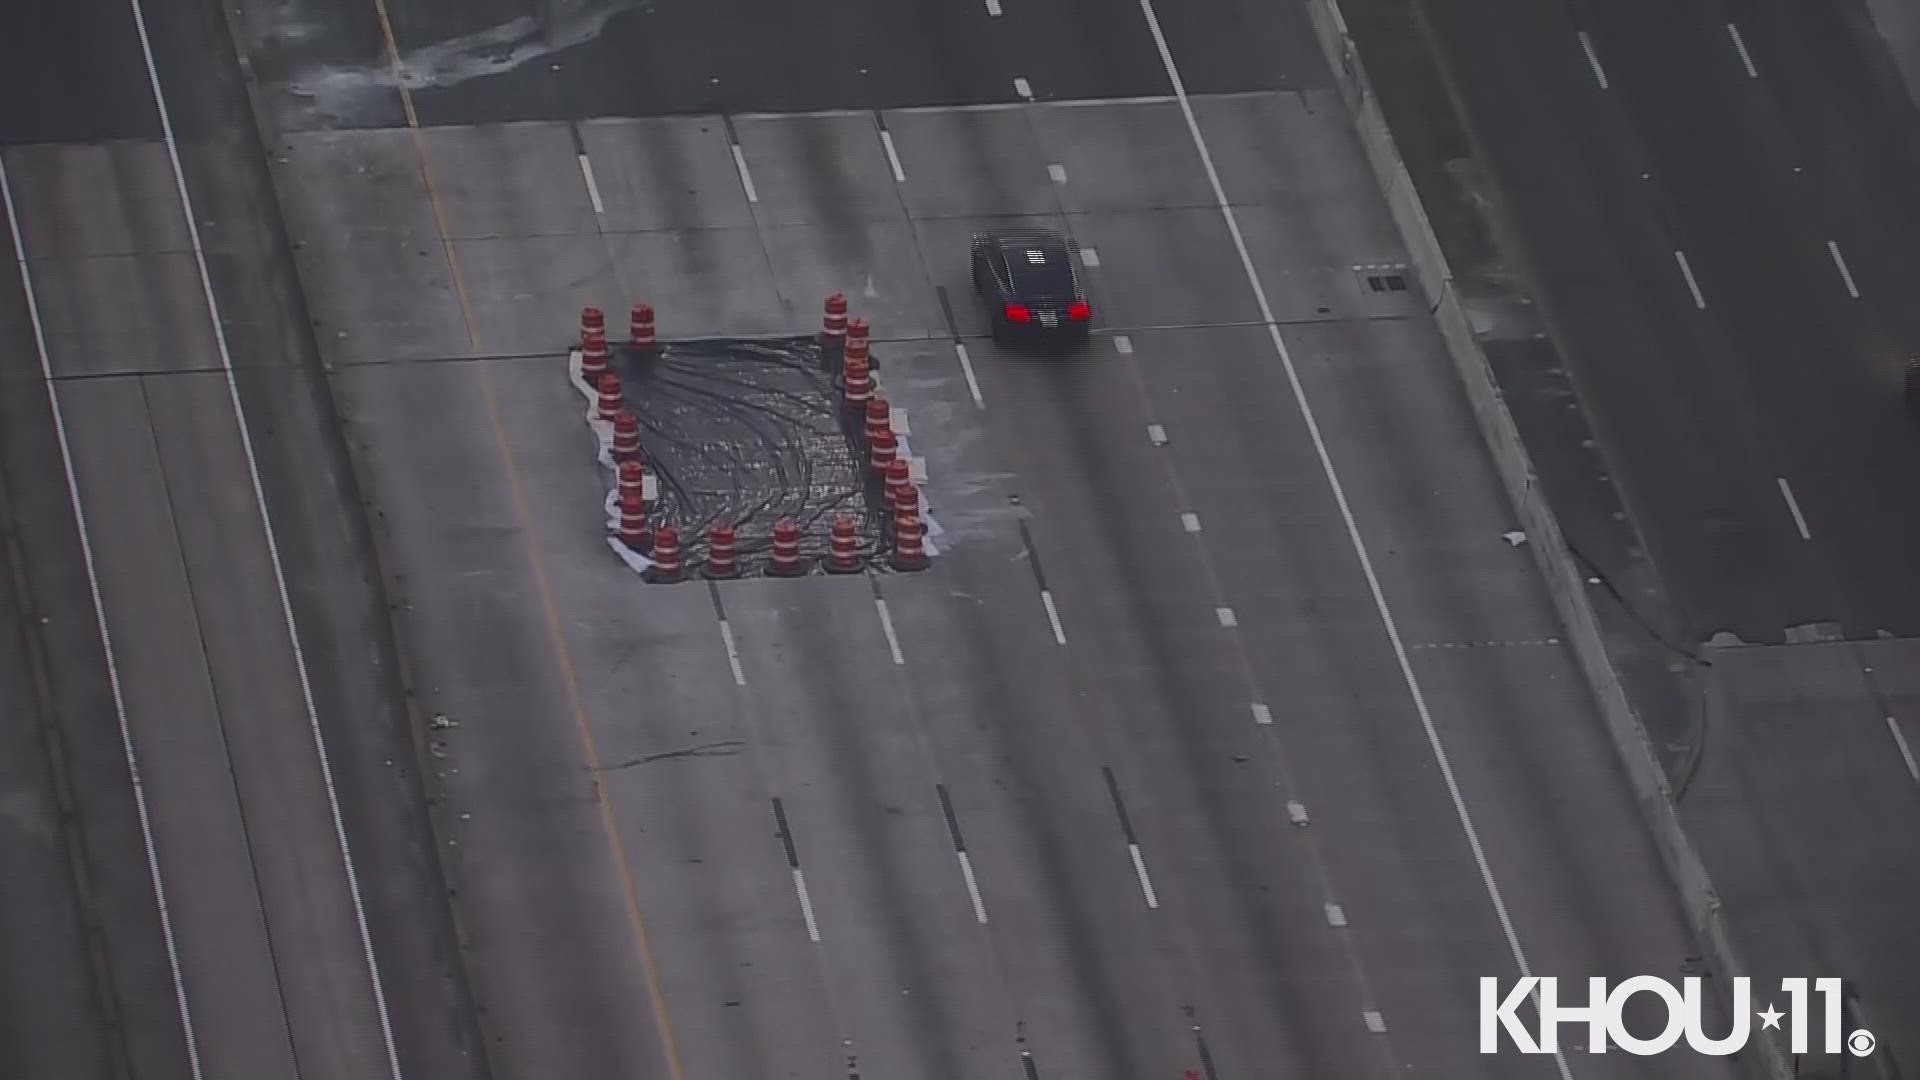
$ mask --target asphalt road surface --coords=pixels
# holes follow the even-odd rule
[[[1432,326],[1410,293],[1368,287],[1405,259],[1295,7],[1212,2],[1156,12],[1196,118],[1190,130],[1141,5],[1112,2],[838,6],[815,23],[662,5],[389,5],[410,101],[395,90],[379,8],[257,2],[233,16],[271,133],[267,156],[299,273],[298,299],[239,129],[244,100],[213,64],[220,28],[181,17],[157,66],[181,99],[186,175],[213,261],[272,516],[406,1075],[903,1076],[1559,1076],[1553,1059],[1475,1054],[1478,976],[1674,974],[1694,951],[1526,554]],[[213,1075],[343,1075],[290,1049],[319,1045],[377,1075],[379,1031],[313,753],[257,508],[196,277],[179,273],[186,231],[154,133],[86,106],[70,124],[35,115],[6,156],[35,270],[83,505],[108,498],[120,528],[89,533],[135,735],[169,717],[181,731],[143,759],[182,967]],[[874,324],[885,392],[906,411],[942,532],[934,568],[916,575],[645,586],[607,552],[591,449],[562,358],[582,304],[651,299],[667,336],[806,331],[834,288]],[[997,353],[966,290],[965,237],[1010,217],[1051,223],[1082,244],[1100,332],[1086,358],[1050,364]],[[44,415],[40,443],[5,449],[30,570],[79,614],[52,664],[85,688],[104,681],[89,597]],[[453,964],[423,822],[409,795],[401,681],[440,724],[419,733],[461,948]],[[139,1075],[182,1075],[164,954],[114,984],[153,1038]],[[88,850],[120,873],[128,956],[156,945],[136,828]],[[1575,1078],[1719,1076],[1726,1063],[1571,1054]],[[117,718],[97,692],[61,721],[108,762]],[[247,819],[248,835],[183,847],[167,826],[189,812]],[[32,337],[8,352],[7,378],[41,389]],[[385,585],[406,666],[394,670],[372,581]],[[459,973],[470,979],[481,1039],[465,1035]],[[89,797],[129,801],[123,762]],[[352,525],[364,496],[379,562]]]
[[[1726,631],[1747,642],[1784,642],[1790,628],[1834,622],[1847,636],[1910,635],[1920,628],[1920,571],[1911,555],[1920,536],[1920,506],[1907,497],[1920,440],[1898,397],[1901,365],[1920,348],[1914,298],[1920,267],[1907,237],[1918,213],[1910,197],[1920,166],[1901,96],[1882,82],[1849,6],[1754,2],[1433,6],[1428,13],[1479,142],[1492,165],[1614,475],[1679,606],[1680,630],[1695,642]]]

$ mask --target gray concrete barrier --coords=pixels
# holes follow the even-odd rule
[[[1705,958],[1730,994],[1731,978],[1748,975],[1723,920],[1720,901],[1704,865],[1682,827],[1665,774],[1609,658],[1587,588],[1535,476],[1531,460],[1455,290],[1451,270],[1373,92],[1337,0],[1307,0],[1317,40],[1333,72],[1373,172],[1408,251],[1413,268],[1523,529],[1579,664],[1594,693],[1618,757],[1632,783],[1641,814],[1653,836]],[[1791,1080],[1795,1072],[1784,1045],[1757,1031],[1749,1045],[1766,1080]]]

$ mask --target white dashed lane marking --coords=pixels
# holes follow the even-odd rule
[[[1914,755],[1896,719],[1891,716],[1885,718],[1893,738],[1898,748],[1907,770],[1916,783],[1920,783],[1920,763],[1917,763]]]
[[[1044,608],[1048,617],[1049,623],[1057,644],[1064,646],[1066,642],[1063,626],[1052,594],[1049,589],[1042,589],[1040,593]]]
[[[582,153],[577,156],[579,164],[589,196],[591,205],[596,215],[604,216],[604,205],[597,184],[590,160],[587,154]]]
[[[883,127],[879,133],[894,179],[896,183],[905,183],[906,179],[903,167],[890,132]]]
[[[981,409],[985,408],[982,392],[970,359],[968,351],[963,343],[955,342],[955,348],[956,354],[961,365],[969,391],[976,408]]]
[[[742,147],[737,143],[733,143],[730,148],[746,195],[750,203],[758,203],[757,192],[746,161]]]
[[[1727,29],[1733,44],[1749,77],[1757,80],[1758,74],[1737,26],[1733,23],[1727,23]]]
[[[897,665],[904,665],[905,661],[897,633],[885,600],[879,597],[875,597],[874,603],[881,622],[892,660]]]
[[[1603,89],[1607,89],[1609,84],[1596,53],[1590,37],[1586,31],[1582,30],[1577,33],[1582,48],[1599,85]]]
[[[746,683],[742,662],[729,621],[723,617],[719,619],[719,627],[733,678],[737,685],[744,687]]]
[[[1810,530],[1786,478],[1778,477],[1777,482],[1784,499],[1787,504],[1799,533],[1804,540],[1811,541]]]
[[[1706,306],[1705,302],[1690,265],[1683,251],[1675,250],[1674,255],[1693,299],[1698,309],[1704,310]]]
[[[1831,257],[1837,269],[1850,296],[1855,299],[1859,299],[1860,295],[1848,266],[1835,241],[1829,240],[1827,246]]]

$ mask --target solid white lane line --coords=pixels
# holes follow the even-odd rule
[[[890,651],[893,662],[897,665],[904,665],[904,658],[899,641],[886,601],[882,598],[876,597],[874,601]]]
[[[257,459],[237,385],[233,361],[219,305],[215,295],[195,209],[185,178],[170,114],[158,74],[141,0],[129,0],[174,180],[212,327],[248,471],[255,506],[261,516],[262,533],[270,557],[279,603],[297,673],[304,708],[319,765],[350,900],[392,1080],[401,1080],[402,1072],[377,960],[330,762],[318,716],[305,656],[292,608],[274,526],[264,493]]]
[[[1860,295],[1849,269],[1835,241],[1829,240],[1827,246],[1834,263],[1842,277],[1845,286],[1850,296],[1855,299],[1859,299]]]
[[[906,179],[900,158],[890,132],[883,128],[879,134],[896,183],[905,183]]]
[[[58,396],[32,272],[24,247],[23,234],[4,162],[0,160],[0,200],[4,200],[5,210],[51,414],[100,641],[125,763],[128,767],[150,884],[154,894],[178,1017],[181,1023],[191,1076],[196,1080],[203,1078],[202,1066],[148,804],[144,778],[129,721],[113,639],[110,632],[86,515],[83,507],[64,417]]]
[[[596,215],[603,216],[605,212],[601,194],[598,187],[588,154],[583,152],[578,155],[579,166],[582,173],[593,210]]]
[[[1065,646],[1066,642],[1064,631],[1051,591],[1043,588],[1040,592],[1042,601],[1053,633],[1057,644]]]
[[[1738,28],[1735,24],[1731,22],[1727,24],[1727,29],[1744,67],[1750,78],[1758,79],[1758,75]]]
[[[963,343],[955,342],[955,349],[972,398],[977,408],[981,409],[985,408],[982,392],[970,359],[968,351]]]
[[[963,850],[956,853],[977,922],[983,925],[989,922],[984,903],[968,853]]]
[[[1157,909],[1159,905],[1140,847],[1137,843],[1129,843],[1128,848],[1147,906],[1151,909]]]
[[[1601,89],[1607,89],[1609,84],[1587,31],[1581,30],[1578,34],[1579,41]]]
[[[1704,310],[1706,306],[1705,302],[1689,263],[1683,251],[1677,250],[1673,253],[1697,308]]]
[[[1026,79],[1022,77],[1016,77],[1014,80],[1014,87],[1017,95],[1022,99],[1031,100],[1033,96],[1030,85]]]
[[[1777,483],[1792,515],[1797,529],[1804,540],[1811,540],[1810,532],[1805,519],[1785,477],[1778,477]]]
[[[743,667],[729,621],[723,617],[718,622],[728,660],[736,685],[744,687],[746,683]]]
[[[802,870],[798,866],[790,868],[804,921],[810,940],[817,943],[822,940],[817,924]]]
[[[737,143],[733,143],[730,148],[746,195],[750,203],[758,203],[757,192],[752,178],[741,146]]]
[[[1491,868],[1484,848],[1400,634],[1315,415],[1229,201],[1154,10],[1152,0],[1139,0],[1192,140],[1260,310],[1270,340],[1285,371],[1296,402],[1345,525],[1349,539],[1367,581],[1372,600],[1387,633],[1404,682],[1411,697],[1509,949],[1522,977],[1531,977],[1531,968]],[[1562,1080],[1573,1080],[1563,1052],[1554,1055]]]
[[[1920,764],[1917,764],[1913,753],[1895,717],[1890,716],[1885,718],[1893,738],[1899,750],[1908,772],[1916,783],[1920,783]]]

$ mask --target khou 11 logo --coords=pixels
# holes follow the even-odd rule
[[[1499,1053],[1499,1031],[1504,1030],[1517,1052],[1539,1054],[1559,1053],[1559,1026],[1584,1023],[1590,1053],[1604,1053],[1610,1044],[1636,1056],[1660,1055],[1684,1039],[1694,1051],[1711,1056],[1728,1056],[1741,1050],[1748,1043],[1754,1015],[1761,1018],[1760,1030],[1780,1030],[1783,1017],[1793,1054],[1848,1052],[1858,1058],[1871,1054],[1877,1042],[1871,1031],[1856,1029],[1842,1038],[1841,979],[1817,978],[1810,996],[1807,978],[1785,978],[1779,983],[1790,1008],[1783,1014],[1769,1002],[1765,1011],[1753,1011],[1749,978],[1734,977],[1734,1017],[1724,1038],[1711,1038],[1705,1030],[1700,977],[1685,977],[1679,990],[1666,979],[1649,976],[1630,977],[1609,990],[1606,978],[1589,978],[1587,1006],[1560,1005],[1556,977],[1522,977],[1504,999],[1499,998],[1498,978],[1480,978],[1480,1053]],[[1665,1001],[1668,1020],[1661,1034],[1641,1039],[1627,1029],[1622,1018],[1625,1003],[1636,994],[1650,994]],[[1518,1013],[1519,1006],[1538,991],[1539,1032],[1528,1032]],[[1824,998],[1819,1018],[1824,1046],[1818,1050],[1810,1049],[1809,1027],[1814,1015],[1814,996]]]

